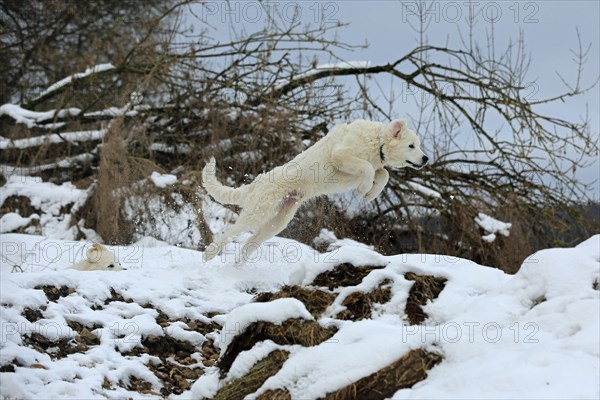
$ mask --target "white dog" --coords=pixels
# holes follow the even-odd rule
[[[105,247],[97,243],[95,243],[87,249],[86,255],[85,259],[71,266],[74,269],[86,271],[98,270],[115,271],[121,271],[125,269],[120,264],[116,256]]]
[[[226,187],[216,180],[216,164],[213,157],[202,171],[202,183],[207,192],[217,201],[223,204],[235,204],[241,206],[242,210],[236,223],[225,232],[217,241],[206,248],[203,257],[204,261],[210,260],[220,252],[229,240],[242,233],[249,231],[254,232],[242,249],[242,255],[248,256],[249,246],[257,246],[284,230],[302,203],[316,196],[341,192],[354,189],[369,202],[376,198],[387,184],[389,177],[386,166],[398,168],[409,167],[420,169],[426,165],[428,158],[420,148],[420,140],[412,130],[408,129],[406,121],[401,120],[385,123],[358,120],[351,123],[336,126],[322,139],[298,155],[291,161],[257,177],[252,183],[236,188]]]

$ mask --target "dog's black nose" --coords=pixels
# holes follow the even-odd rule
[[[426,164],[428,162],[429,158],[425,155],[422,157],[423,163],[424,164]]]

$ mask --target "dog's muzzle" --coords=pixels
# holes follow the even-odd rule
[[[421,169],[422,168],[428,163],[429,157],[425,155],[422,158],[422,162],[421,164],[417,164],[410,161],[411,160],[406,160],[407,163],[417,169]]]

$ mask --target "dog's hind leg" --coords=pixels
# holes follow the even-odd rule
[[[251,254],[258,249],[263,242],[273,237],[286,228],[286,227],[293,218],[296,212],[302,203],[302,196],[293,190],[281,201],[277,214],[259,227],[254,234],[250,237],[242,248],[241,255],[244,260],[247,260]]]
[[[212,259],[221,252],[226,244],[233,238],[250,229],[246,223],[245,224],[243,213],[238,219],[238,221],[221,235],[218,240],[216,240],[208,246],[206,248],[203,254],[203,261],[206,262]]]

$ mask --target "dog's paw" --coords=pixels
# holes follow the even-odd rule
[[[372,191],[367,192],[364,197],[366,202],[369,203],[375,199],[376,198],[377,198],[380,192],[379,192],[375,190],[370,190]]]
[[[364,197],[370,192],[373,187],[373,182],[371,181],[367,181],[369,182],[364,182],[359,185],[357,189],[359,196],[363,196]]]
[[[219,252],[219,246],[215,243],[213,243],[206,247],[206,248],[202,256],[203,262],[207,262],[213,259]]]

